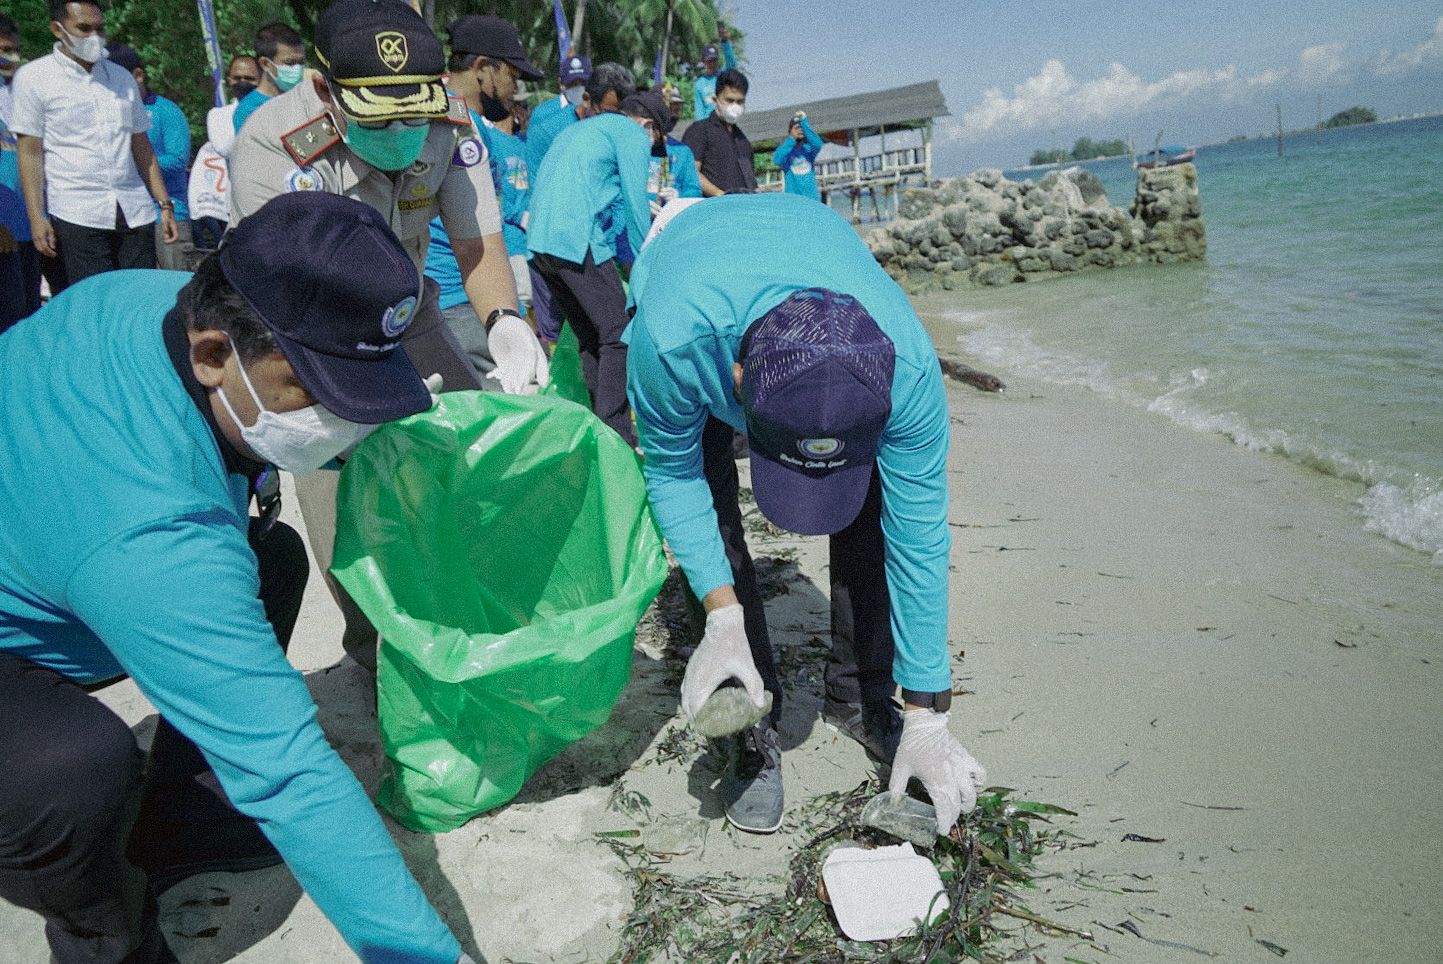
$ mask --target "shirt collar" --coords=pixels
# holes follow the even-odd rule
[[[98,61],[91,65],[91,68],[87,69],[65,52],[64,45],[57,40],[53,46],[53,55],[63,68],[68,69],[78,75],[85,77],[91,76],[104,60]]]

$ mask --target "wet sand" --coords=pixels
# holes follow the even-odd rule
[[[1033,911],[1096,934],[1093,941],[1020,932],[1042,960],[1194,961],[1203,953],[1231,960],[1271,960],[1266,940],[1300,961],[1437,961],[1443,944],[1443,807],[1437,802],[1443,783],[1443,567],[1360,528],[1357,486],[1203,436],[1079,389],[1032,384],[999,371],[1009,388],[1000,396],[949,386],[954,421],[952,639],[961,696],[954,702],[953,729],[998,784],[1080,812],[1059,822],[1085,845],[1043,857]],[[679,658],[663,658],[668,629],[652,620],[639,635],[633,678],[610,722],[541,771],[513,803],[444,836],[394,832],[418,878],[471,952],[492,961],[602,961],[615,950],[633,897],[623,863],[596,833],[637,829],[646,848],[671,854],[666,871],[677,876],[729,873],[776,892],[799,834],[796,808],[818,794],[853,787],[871,770],[863,751],[818,720],[827,607],[824,541],[759,535],[752,546],[777,593],[768,610],[789,690],[782,731],[789,818],[775,837],[741,835],[724,824],[714,790],[722,761],[678,737]],[[162,898],[163,923],[181,961],[319,962],[349,959],[343,943],[282,867],[246,875],[205,874],[176,886]],[[292,645],[293,661],[307,674],[332,741],[373,792],[381,763],[368,676],[340,654],[340,617],[314,578]],[[0,905],[0,937],[15,962],[47,960],[38,918]],[[102,694],[147,739],[154,714],[127,682]],[[1165,842],[1122,842],[1128,832]]]

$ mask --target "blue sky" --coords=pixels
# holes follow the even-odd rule
[[[1415,0],[1381,3],[1334,0],[1198,0],[1170,3],[1134,0],[982,0],[946,3],[927,0],[837,0],[812,2],[733,0],[728,5],[747,37],[745,68],[753,82],[748,106],[758,109],[939,79],[952,116],[939,121],[936,137],[937,172],[945,177],[984,166],[1016,166],[1037,147],[1070,146],[1078,137],[1134,139],[1140,148],[1150,146],[1159,128],[1169,143],[1201,144],[1270,131],[1275,125],[1274,104],[1282,104],[1284,127],[1301,128],[1355,103],[1373,107],[1382,116],[1443,111],[1443,2]]]

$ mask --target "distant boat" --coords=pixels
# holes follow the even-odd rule
[[[1166,145],[1158,147],[1142,156],[1142,159],[1134,159],[1134,168],[1147,169],[1170,166],[1190,162],[1194,160],[1196,153],[1196,148],[1177,145]]]

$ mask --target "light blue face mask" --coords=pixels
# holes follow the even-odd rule
[[[397,121],[379,129],[362,128],[355,122],[348,124],[343,138],[356,155],[375,168],[386,171],[401,171],[416,162],[423,150],[430,131],[430,125],[412,126]]]
[[[294,88],[302,79],[304,75],[305,65],[301,64],[286,65],[276,64],[276,68],[273,78],[275,84],[282,93],[287,92]]]

